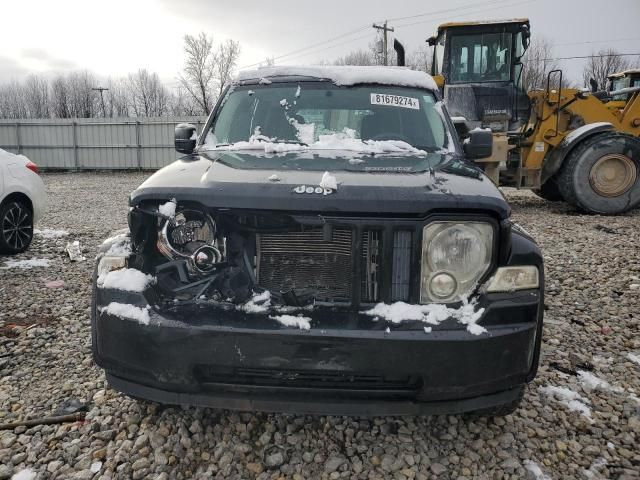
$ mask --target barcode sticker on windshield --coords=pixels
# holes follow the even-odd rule
[[[412,109],[420,109],[419,102],[418,98],[400,96],[396,95],[386,94],[371,93],[371,105],[378,105],[393,106]]]

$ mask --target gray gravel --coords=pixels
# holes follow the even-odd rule
[[[112,231],[126,226],[127,196],[147,175],[141,173],[95,174],[49,174],[44,177],[50,196],[50,208],[40,228],[67,229],[69,237],[57,239],[36,238],[31,249],[17,259],[50,258],[51,267],[28,270],[0,269],[0,423],[50,415],[64,402],[75,398],[87,403],[89,411],[85,422],[0,431],[0,480],[29,467],[42,479],[93,479],[122,478],[144,479],[235,478],[412,479],[445,478],[534,479],[536,466],[552,479],[639,478],[640,461],[640,365],[631,360],[640,356],[640,211],[614,218],[579,215],[564,204],[550,204],[526,192],[506,191],[513,205],[514,219],[538,239],[545,254],[547,282],[546,316],[541,367],[517,414],[495,419],[473,419],[463,416],[360,418],[243,414],[205,409],[165,408],[156,404],[134,401],[106,388],[103,372],[91,363],[89,318],[92,260],[101,241]],[[539,389],[551,386],[567,388],[581,396],[583,404],[591,409],[590,420]],[[63,251],[68,240],[79,240],[89,261],[71,264]],[[609,384],[586,385],[571,371],[591,369],[590,373]],[[46,288],[45,281],[64,280],[64,289]]]

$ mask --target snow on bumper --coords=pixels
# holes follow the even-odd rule
[[[115,315],[105,307],[114,302],[146,308],[150,302],[143,294],[99,289],[92,319],[93,352],[96,363],[105,369],[112,386],[128,394],[162,402],[193,404],[228,408],[299,412],[348,414],[358,406],[370,414],[453,412],[485,407],[502,402],[535,376],[538,360],[541,325],[541,298],[537,292],[487,295],[482,301],[483,314],[478,322],[488,331],[482,335],[473,335],[454,318],[433,326],[431,333],[425,333],[424,322],[405,322],[398,324],[375,319],[363,313],[332,308],[303,311],[311,326],[309,330],[285,325],[273,318],[278,312],[248,313],[239,309],[216,306],[178,306],[162,311],[149,309],[150,323]]]

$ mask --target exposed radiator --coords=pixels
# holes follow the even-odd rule
[[[330,238],[326,239],[321,228],[308,231],[258,235],[257,243],[258,263],[257,275],[259,285],[272,291],[286,293],[292,290],[297,294],[306,294],[313,291],[314,298],[318,300],[351,301],[352,289],[352,231],[348,229],[332,229]]]

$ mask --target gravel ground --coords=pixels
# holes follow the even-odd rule
[[[0,480],[24,469],[32,469],[39,479],[99,478],[168,479],[211,478],[315,478],[391,479],[463,478],[512,479],[639,478],[640,463],[640,249],[640,211],[614,218],[579,215],[563,204],[549,204],[527,192],[506,191],[514,210],[514,219],[538,239],[545,254],[547,282],[546,313],[541,368],[517,413],[503,418],[475,419],[463,416],[360,418],[243,414],[195,408],[181,409],[134,401],[106,388],[103,372],[91,363],[89,318],[92,259],[100,242],[112,231],[126,226],[127,196],[147,175],[145,174],[51,174],[44,177],[50,196],[50,208],[40,228],[65,229],[69,235],[60,239],[37,236],[30,250],[16,259],[49,259],[49,268],[0,269],[0,423],[51,415],[64,403],[74,399],[89,405],[86,421],[0,431]],[[67,240],[79,240],[89,260],[71,264],[64,251]],[[546,387],[569,388],[574,396],[563,401],[562,391]],[[63,289],[45,286],[51,280],[64,280]],[[9,258],[0,258],[1,268]]]

